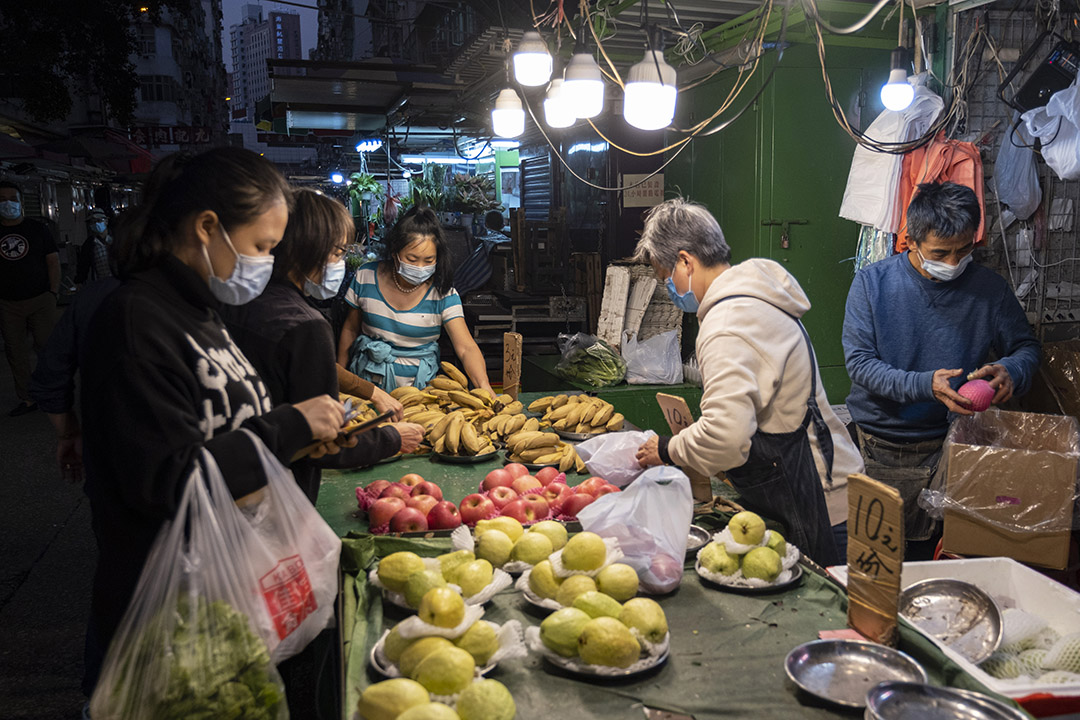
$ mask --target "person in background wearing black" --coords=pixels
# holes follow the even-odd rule
[[[300,401],[321,394],[338,395],[339,383],[335,344],[329,321],[308,302],[335,296],[345,276],[344,251],[352,234],[353,220],[342,204],[315,191],[302,189],[294,192],[294,202],[282,242],[274,248],[274,272],[266,291],[248,304],[223,308],[222,316],[235,341],[264,380],[275,404]],[[368,466],[400,452],[412,453],[423,439],[424,427],[403,421],[361,434],[355,447],[341,453],[316,459],[304,458],[290,466],[296,481],[314,504],[317,498],[322,468],[342,468]],[[357,377],[353,394],[372,400],[379,410],[394,409],[398,404],[388,393]]]
[[[280,241],[286,227],[291,191],[274,166],[259,155],[239,148],[219,148],[194,156],[179,154],[163,159],[153,172],[145,199],[117,239],[117,253],[123,284],[105,299],[90,323],[81,368],[85,482],[99,554],[93,585],[83,690],[90,696],[98,679],[104,654],[129,604],[150,549],[163,522],[172,518],[202,448],[212,453],[234,498],[240,498],[267,484],[256,450],[243,429],[253,432],[284,464],[312,441],[324,441],[331,452],[345,415],[342,404],[325,394],[293,405],[273,405],[265,383],[230,337],[217,312],[222,304],[243,304],[263,291],[273,269],[272,248]]]
[[[44,224],[25,217],[21,192],[18,186],[9,182],[0,182],[0,330],[5,346],[5,353],[13,375],[18,404],[7,414],[12,417],[24,415],[38,409],[29,394],[30,366],[30,345],[27,340],[28,333],[32,336],[34,352],[41,352],[56,321],[56,302],[60,279],[60,265],[58,251],[51,234]]]

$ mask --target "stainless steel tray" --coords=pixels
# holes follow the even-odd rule
[[[814,696],[843,707],[860,708],[865,706],[867,691],[882,682],[897,681],[927,682],[926,672],[914,659],[902,652],[867,641],[843,640],[818,640],[803,644],[793,649],[785,659],[785,670],[789,678],[801,689]]]
[[[867,704],[865,717],[869,720],[1022,720],[1028,715],[979,693],[908,682],[885,682],[869,690],[866,699]]]
[[[687,558],[693,556],[711,540],[711,533],[704,528],[696,525],[690,525],[686,551]]]
[[[905,588],[900,597],[898,612],[922,632],[938,640],[976,665],[988,658],[1000,645],[1002,634],[1002,617],[995,601],[986,593],[975,585],[957,580],[940,578],[921,581]]]

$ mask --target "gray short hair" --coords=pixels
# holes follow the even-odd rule
[[[662,268],[671,269],[677,264],[679,251],[685,251],[709,267],[730,263],[731,253],[719,224],[704,206],[679,198],[674,198],[654,207],[648,214],[634,257],[637,262],[653,262]]]

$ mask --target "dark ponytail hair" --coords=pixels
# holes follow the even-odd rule
[[[282,240],[272,251],[275,258],[273,277],[279,279],[289,279],[290,275],[302,278],[310,278],[315,273],[321,274],[329,256],[344,238],[346,242],[350,242],[354,231],[353,219],[343,203],[313,189],[296,189],[293,195],[294,202]]]
[[[271,162],[255,153],[241,148],[222,147],[196,155],[182,152],[165,157],[156,165],[145,186],[143,201],[122,217],[117,230],[117,252],[121,273],[126,276],[152,267],[175,250],[181,241],[175,232],[190,215],[208,210],[215,212],[227,231],[254,221],[277,201],[291,202],[291,192],[284,179]]]
[[[449,253],[442,227],[435,212],[427,206],[413,206],[399,218],[389,233],[387,239],[387,262],[397,263],[399,254],[423,236],[431,236],[436,248],[436,270],[432,280],[433,286],[438,292],[446,294],[453,286],[453,270]]]

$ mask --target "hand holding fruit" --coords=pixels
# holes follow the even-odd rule
[[[968,375],[968,380],[985,379],[995,390],[995,394],[991,404],[998,404],[1008,401],[1013,395],[1013,382],[1007,369],[999,364],[988,364]]]
[[[388,411],[393,411],[392,421],[399,422],[404,418],[403,412],[404,408],[401,402],[382,389],[376,387],[371,397],[371,402],[377,409],[381,413]]]
[[[974,411],[970,409],[970,401],[957,393],[950,385],[950,380],[963,374],[963,369],[941,369],[934,372],[932,378],[932,390],[934,397],[952,412],[962,415],[973,415]]]
[[[401,439],[401,444],[398,452],[404,454],[413,453],[419,446],[423,440],[425,431],[424,426],[415,423],[405,422],[398,422],[391,425],[399,434]]]

